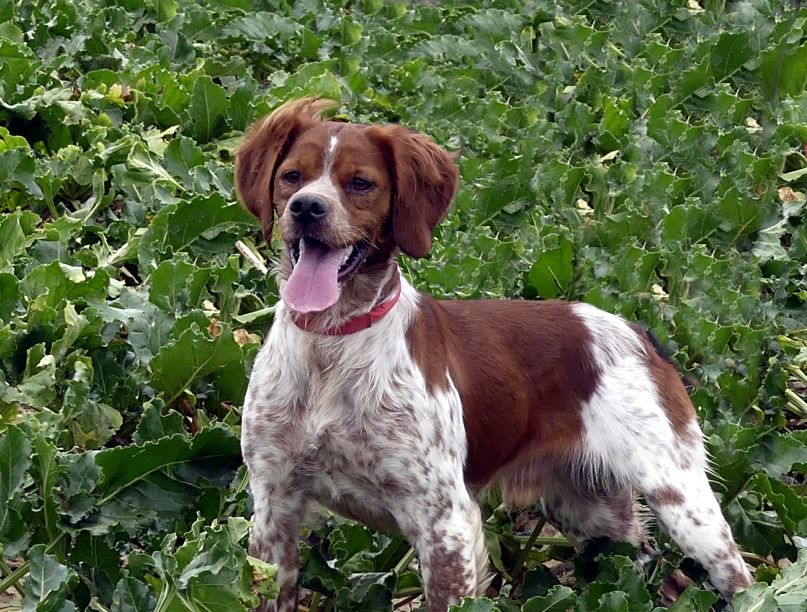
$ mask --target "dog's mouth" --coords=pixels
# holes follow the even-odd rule
[[[363,240],[346,247],[332,247],[317,239],[310,237],[303,237],[286,243],[292,265],[292,272],[281,291],[282,300],[293,310],[300,313],[320,312],[334,305],[339,298],[341,285],[357,272],[369,252],[369,242]]]

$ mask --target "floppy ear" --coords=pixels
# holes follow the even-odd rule
[[[375,126],[366,129],[367,136],[378,143],[386,153],[394,181],[395,190],[392,215],[393,236],[400,249],[409,256],[419,258],[426,256],[431,248],[433,230],[446,214],[459,185],[459,175],[452,156],[428,137],[398,125]]]
[[[265,240],[270,241],[273,224],[273,188],[275,171],[296,137],[313,123],[320,120],[323,111],[336,105],[334,101],[311,98],[303,98],[285,103],[268,116],[254,123],[248,136],[236,152],[235,169],[235,183],[238,196],[246,208],[261,221]]]

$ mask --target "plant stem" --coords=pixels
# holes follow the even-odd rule
[[[417,597],[421,594],[420,589],[418,592],[411,595],[396,603],[393,607],[393,609],[397,609],[402,607],[410,603]]]
[[[574,544],[566,538],[562,536],[552,536],[548,537],[536,537],[532,545],[547,546],[556,546],[573,548]],[[516,540],[525,542],[529,540],[529,537],[523,536],[515,536]]]
[[[537,522],[525,544],[521,547],[514,563],[511,575],[514,582],[517,582],[520,578],[523,572],[525,562],[540,533],[543,529],[546,523],[545,517],[541,517]]]
[[[410,563],[415,555],[415,550],[411,546],[394,568],[393,572],[397,575],[403,572]]]
[[[0,557],[0,569],[5,576],[10,576],[13,572],[10,567],[2,557]],[[14,588],[20,595],[23,595],[23,592],[17,584],[13,584]],[[0,591],[1,594],[4,591]]]
[[[318,612],[320,603],[321,594],[317,591],[313,592],[311,601],[309,607],[309,612]]]
[[[792,364],[785,365],[785,369],[796,377],[800,379],[802,382],[807,383],[807,374],[798,367]]]
[[[788,404],[789,408],[801,416],[807,418],[807,403],[800,396],[790,389],[785,389],[785,395],[788,400]]]
[[[760,555],[754,553],[746,552],[740,552],[742,558],[764,564],[776,568],[777,566],[775,563],[764,557]]]

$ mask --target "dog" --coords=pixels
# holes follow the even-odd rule
[[[278,565],[279,596],[264,608],[287,612],[297,609],[298,524],[313,501],[374,528],[402,533],[418,553],[429,611],[441,611],[464,596],[481,594],[489,577],[477,494],[496,484],[509,507],[541,503],[546,517],[576,544],[598,536],[640,544],[646,539],[637,492],[684,553],[707,567],[712,584],[728,599],[752,580],[706,477],[707,462],[696,414],[674,366],[660,355],[641,328],[585,303],[516,300],[440,301],[418,292],[401,275],[396,260],[398,253],[421,259],[430,252],[434,227],[443,219],[458,188],[458,172],[451,155],[426,136],[397,125],[361,125],[325,120],[322,113],[334,103],[308,98],[288,102],[254,125],[236,155],[236,189],[241,201],[260,221],[268,241],[276,218],[284,247],[279,265],[280,297],[270,332],[254,363],[244,405],[241,449],[250,474],[254,508],[249,554]]]

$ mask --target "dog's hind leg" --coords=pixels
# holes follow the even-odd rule
[[[706,460],[700,432],[696,422],[689,425],[690,434],[673,447],[662,453],[638,453],[636,463],[635,486],[644,496],[662,528],[669,533],[685,554],[696,560],[707,569],[712,583],[729,600],[736,592],[748,586],[752,581],[748,568],[742,558],[706,476]]]

